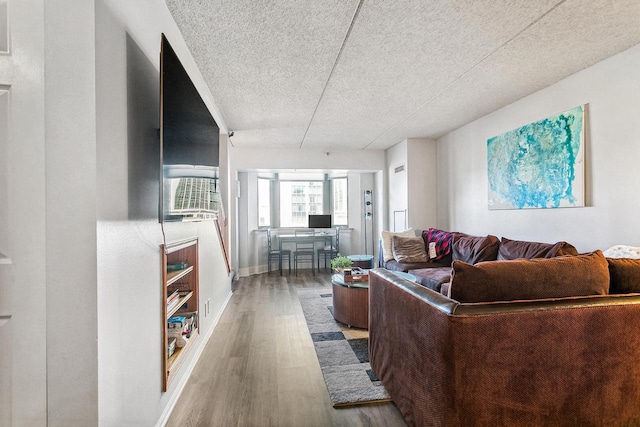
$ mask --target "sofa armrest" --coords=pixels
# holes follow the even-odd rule
[[[446,324],[448,315],[452,314],[458,303],[425,287],[402,278],[384,269],[374,269],[369,276],[369,349],[371,366],[391,395],[403,414],[408,425],[455,425],[454,420],[450,415],[455,413],[454,397],[450,386],[454,380],[454,368],[449,362],[452,349]],[[442,408],[435,412],[435,418],[430,414],[420,414],[410,409],[414,404],[427,408]]]
[[[640,337],[633,325],[640,324],[640,294],[576,297],[514,302],[460,304],[442,295],[382,270],[374,270],[370,275],[370,355],[371,365],[410,425],[437,425],[460,426],[488,425],[635,425],[640,423]]]

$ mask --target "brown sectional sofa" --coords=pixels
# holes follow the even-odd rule
[[[450,297],[379,268],[370,273],[369,349],[371,366],[411,426],[640,426],[640,273],[640,260],[605,259],[600,250],[589,254],[542,259],[501,260],[475,264],[453,261]]]
[[[407,272],[415,276],[418,283],[433,290],[447,294],[451,275],[451,266],[454,261],[461,261],[472,264],[486,261],[542,258],[549,258],[564,255],[578,255],[576,248],[567,242],[547,243],[513,240],[504,237],[500,239],[494,235],[480,236],[473,236],[462,233],[448,232],[431,228],[421,233],[425,248],[425,255],[428,251],[429,244],[437,242],[437,238],[450,239],[449,251],[440,255],[438,261],[431,261],[427,255],[427,260],[420,262],[400,262],[394,259],[385,261],[383,257],[382,242],[380,244],[379,266],[389,270]]]

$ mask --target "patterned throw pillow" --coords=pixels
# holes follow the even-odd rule
[[[392,236],[392,249],[394,258],[397,262],[404,263],[408,263],[427,262],[427,256],[424,245],[424,240],[420,237],[412,237]]]
[[[429,263],[430,262],[439,261],[451,253],[453,238],[455,233],[437,229],[435,228],[429,228],[428,230],[423,232],[423,237]]]

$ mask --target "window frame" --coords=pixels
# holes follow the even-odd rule
[[[258,176],[257,195],[257,219],[258,229],[265,229],[274,227],[274,219],[275,221],[274,212],[274,191],[273,193],[274,178],[262,177]],[[260,225],[260,195],[261,197],[260,184],[261,180],[268,182],[269,195],[269,213],[270,217],[269,219],[269,223],[265,225]]]
[[[323,183],[322,190],[323,190],[322,199],[322,214],[332,214],[332,221],[335,221],[334,204],[334,180],[345,180],[346,184],[345,202],[347,215],[347,224],[333,222],[331,226],[348,228],[349,216],[348,201],[349,197],[348,186],[348,176],[329,177],[327,173],[322,180],[306,179],[283,179],[276,173],[274,177],[258,177],[258,180],[262,179],[270,181],[270,190],[269,195],[271,208],[270,212],[271,220],[269,225],[260,225],[260,210],[256,209],[258,229],[279,228],[293,229],[302,227],[298,226],[282,226],[280,217],[281,213],[281,188],[280,184],[283,182],[318,182]],[[260,191],[257,191],[257,205],[260,206]]]
[[[348,227],[349,219],[349,189],[348,187],[349,181],[347,176],[343,176],[339,177],[336,177],[329,179],[330,183],[330,195],[329,206],[332,217],[334,227],[338,226],[343,227]],[[335,182],[344,180],[345,184],[345,200],[344,200],[346,215],[346,223],[339,223],[335,221],[336,216],[335,211]]]

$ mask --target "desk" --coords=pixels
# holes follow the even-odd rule
[[[326,245],[333,245],[333,239],[336,233],[317,232],[313,235],[298,235],[292,234],[278,235],[278,246],[281,254],[283,249],[282,247],[283,243],[299,243],[304,242],[306,243],[311,242],[315,243],[318,242],[322,242]],[[280,275],[282,275],[282,256],[279,259],[279,265]],[[315,264],[315,250],[313,263]]]

